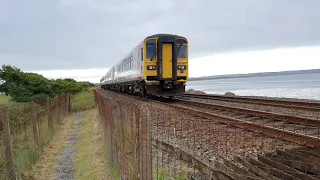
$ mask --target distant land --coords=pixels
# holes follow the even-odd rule
[[[309,70],[297,70],[289,71],[271,72],[252,73],[244,74],[236,74],[218,75],[209,76],[195,77],[190,77],[189,80],[190,81],[209,80],[212,79],[219,79],[238,78],[250,77],[269,76],[286,75],[303,74],[320,73],[320,69],[311,69]]]

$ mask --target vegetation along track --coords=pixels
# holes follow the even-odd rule
[[[192,94],[184,94],[184,95],[180,97],[187,98],[192,98],[203,99],[214,100],[231,102],[244,103],[255,104],[257,105],[270,106],[282,108],[294,109],[299,110],[305,110],[309,111],[320,112],[320,103],[318,102],[297,101],[289,100],[269,99],[256,98],[250,97],[230,96],[216,95],[212,95]]]

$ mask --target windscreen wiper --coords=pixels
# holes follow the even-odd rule
[[[151,58],[150,61],[152,61],[154,56],[155,56],[156,52],[155,50],[154,53]]]

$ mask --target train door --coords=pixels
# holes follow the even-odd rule
[[[166,79],[171,79],[173,75],[172,76],[173,60],[173,44],[171,43],[162,43],[162,77]]]

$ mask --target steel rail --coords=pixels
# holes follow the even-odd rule
[[[266,118],[271,118],[275,120],[284,121],[297,124],[303,125],[307,125],[311,126],[320,127],[320,120],[319,120],[308,118],[303,117],[286,115],[277,113],[273,113],[262,111],[255,110],[243,108],[234,107],[223,105],[219,105],[207,103],[205,103],[193,101],[181,99],[177,99],[179,102],[192,105],[199,106],[203,106],[210,107],[216,109],[230,111],[239,113],[263,117]]]
[[[250,98],[235,96],[211,95],[191,94],[185,94],[180,97],[186,97],[204,99],[216,100],[223,101],[234,102],[243,103],[247,103],[259,105],[270,106],[285,108],[295,109],[302,110],[315,111],[319,111],[320,113],[320,103],[310,102],[303,102],[284,100],[276,100],[266,99],[254,98]]]
[[[288,141],[313,148],[318,147],[320,147],[320,139],[311,136],[299,134],[281,129],[251,123],[241,120],[223,116],[211,113],[200,111],[202,110],[197,110],[185,107],[181,107],[181,106],[164,102],[160,102],[156,100],[148,99],[143,99],[148,101],[144,101],[141,99],[136,97],[135,99],[139,100],[146,103],[150,102],[151,103],[160,104],[180,111],[189,114],[219,122],[229,125],[232,125],[236,127],[244,129],[261,134],[267,135],[267,136]],[[133,97],[135,96],[124,94],[117,93],[113,92],[119,95],[123,95],[127,97]]]
[[[241,120],[210,113],[185,107],[182,107],[177,105],[154,101],[154,103],[159,103],[170,107],[186,113],[209,119],[223,123],[228,125],[232,125],[236,127],[263,134],[272,137],[288,141],[307,146],[312,148],[319,147],[320,147],[320,139],[310,136],[299,134],[281,129],[255,124],[251,123]]]

